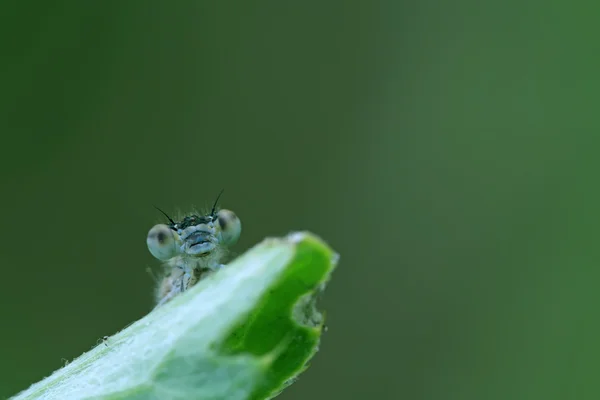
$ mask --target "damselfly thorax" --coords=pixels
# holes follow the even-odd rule
[[[180,221],[176,222],[163,212],[170,224],[158,224],[151,228],[147,237],[148,249],[154,257],[164,262],[164,276],[159,280],[156,295],[157,307],[193,286],[200,280],[222,267],[230,246],[236,243],[241,233],[241,222],[233,211],[223,209],[216,211],[216,201],[211,212],[205,215],[189,214]]]

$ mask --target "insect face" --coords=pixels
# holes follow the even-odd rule
[[[205,257],[211,254],[220,246],[229,247],[236,243],[241,233],[241,223],[238,217],[231,210],[221,210],[214,215],[207,215],[203,216],[193,215],[186,216],[182,221],[168,224],[159,224],[150,229],[147,238],[148,249],[155,258],[166,261],[178,256],[189,257]]]

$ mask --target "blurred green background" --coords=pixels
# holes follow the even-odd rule
[[[161,218],[152,204],[171,212],[210,204],[223,187],[222,206],[235,210],[243,221],[242,238],[236,249],[239,253],[266,237],[304,228],[318,233],[341,254],[341,262],[320,306],[327,310],[329,330],[310,369],[282,395],[281,399],[596,399],[600,398],[598,290],[599,272],[598,107],[599,80],[597,5],[583,3],[439,1],[167,2],[155,1],[4,2],[0,5],[2,46],[0,112],[1,233],[2,287],[0,294],[0,399],[12,395],[94,346],[100,337],[114,333],[151,310],[153,283],[144,268],[158,265],[146,249],[146,231]]]

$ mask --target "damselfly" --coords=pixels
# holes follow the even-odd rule
[[[159,280],[156,292],[157,307],[165,303],[194,285],[206,276],[222,267],[230,247],[237,242],[241,232],[241,222],[234,212],[225,209],[217,210],[219,195],[210,212],[206,214],[193,213],[186,215],[177,223],[163,211],[158,209],[168,219],[169,223],[156,225],[150,229],[147,238],[148,249],[154,257],[164,262],[164,276]]]

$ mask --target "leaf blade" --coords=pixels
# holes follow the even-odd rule
[[[15,396],[13,400],[66,398],[73,399],[180,399],[195,398],[218,399],[260,399],[275,395],[305,368],[305,364],[316,352],[321,333],[322,317],[314,305],[315,296],[322,290],[337,262],[337,256],[325,243],[310,233],[295,233],[281,239],[267,239],[234,261],[227,267],[107,340],[108,346],[101,344],[47,378]]]

